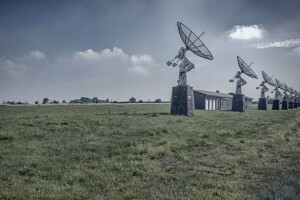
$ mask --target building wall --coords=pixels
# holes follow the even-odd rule
[[[221,110],[232,110],[232,99],[230,99],[224,98],[223,100],[222,98],[221,105]]]
[[[216,97],[212,96],[208,96],[204,94],[202,94],[198,92],[194,92],[195,105],[195,109],[206,110],[231,110],[232,108],[232,99],[228,98]]]
[[[245,98],[245,109],[252,109],[252,99]]]
[[[205,110],[231,110],[232,108],[232,99],[219,97],[210,96],[206,96],[205,99]]]
[[[195,107],[195,109],[208,110],[232,110],[232,100],[231,98],[219,97],[211,96],[197,92],[194,91]],[[248,98],[245,98],[245,109],[252,109],[252,99]]]
[[[204,110],[205,108],[205,97],[206,95],[196,92],[194,92],[195,108],[196,109],[200,109]]]

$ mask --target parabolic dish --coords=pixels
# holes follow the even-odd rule
[[[284,87],[285,89],[284,90],[288,92],[289,92],[289,88],[284,82]]]
[[[249,65],[244,62],[239,56],[237,56],[238,64],[240,68],[242,73],[244,73],[250,77],[257,79],[258,79],[257,75],[255,74],[249,66]]]
[[[195,54],[206,59],[213,60],[213,57],[211,53],[205,45],[200,39],[200,38],[195,35],[189,28],[182,23],[181,22],[177,22],[178,30],[181,38],[186,47],[186,49],[191,51]]]
[[[285,83],[284,85],[285,87],[285,91],[290,92],[291,89],[289,87],[289,85],[288,87]]]
[[[283,89],[281,90],[286,91],[286,85],[282,83],[281,82],[280,89]],[[279,80],[278,82],[280,83]]]
[[[271,77],[267,75],[264,71],[262,71],[262,75],[265,81],[266,82],[270,85],[276,87],[276,83],[273,81]]]
[[[288,92],[291,93],[292,93],[291,87],[288,87]]]
[[[282,87],[282,83],[277,79],[275,79],[277,87],[283,90]]]

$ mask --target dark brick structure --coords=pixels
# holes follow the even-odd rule
[[[259,98],[258,109],[261,110],[267,110],[267,99],[265,98]]]
[[[298,108],[298,104],[296,100],[294,103],[294,108]]]
[[[273,100],[272,110],[280,110],[280,101],[278,100]]]
[[[282,110],[287,110],[288,108],[288,102],[286,101],[282,101]]]
[[[290,101],[289,103],[288,101],[288,109],[293,109],[294,107],[294,102]]]
[[[189,86],[176,86],[178,87],[173,87],[172,91],[171,110],[171,114],[174,115],[183,115],[191,117],[194,116],[195,103],[194,102],[194,95],[193,88]]]
[[[242,94],[234,94],[233,97],[232,107],[232,111],[246,112],[245,111],[245,96]]]

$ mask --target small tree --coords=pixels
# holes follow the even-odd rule
[[[95,97],[92,99],[93,103],[98,103],[99,101],[97,97]]]
[[[132,97],[129,99],[130,104],[131,103],[135,103],[136,102],[136,98]]]
[[[43,104],[47,104],[49,101],[49,99],[48,98],[44,98],[43,100]]]
[[[66,100],[63,100],[62,103],[66,103]]]
[[[141,100],[139,100],[138,103],[143,103],[143,101]]]
[[[158,98],[158,99],[155,100],[155,103],[161,103],[162,101],[162,100]]]
[[[39,104],[39,101],[35,101],[35,104]]]

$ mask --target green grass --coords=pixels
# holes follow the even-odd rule
[[[169,116],[169,105],[116,105],[114,106],[56,106],[12,107],[0,106],[0,199],[173,199],[299,199],[300,177],[300,131],[300,114],[297,110],[279,111],[264,111],[252,110],[245,113],[238,113],[227,111],[196,111],[196,117]]]

